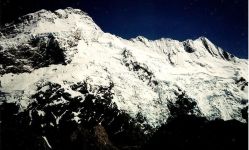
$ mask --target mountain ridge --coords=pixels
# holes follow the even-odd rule
[[[91,17],[89,17],[87,13],[83,11],[78,9],[74,9],[70,7],[67,7],[64,11],[60,9],[53,12],[54,11],[50,11],[43,9],[34,13],[30,13],[21,17],[20,17],[15,21],[9,24],[8,23],[6,24],[1,28],[2,32],[1,34],[5,33],[4,32],[3,33],[4,29],[13,28],[13,32],[14,31],[16,26],[14,25],[13,27],[12,25],[17,22],[17,23],[24,24],[28,22],[28,20],[31,20],[37,22],[42,21],[37,18],[42,18],[46,20],[46,18],[48,22],[52,21],[53,19],[60,18],[67,18],[68,14],[72,13],[77,14],[85,17],[83,18],[88,20],[88,19],[94,23],[94,25],[96,25],[96,30],[101,30],[94,22]],[[135,41],[141,39],[139,40],[151,41],[172,40],[174,39],[167,38],[163,38],[154,40],[150,40],[145,37],[141,36],[138,36],[134,38],[129,39]],[[206,37],[201,36],[195,40],[201,40],[204,42],[214,45],[213,43],[209,41]],[[187,39],[181,42],[185,43],[188,43],[192,41],[194,41],[190,39]],[[228,53],[229,57],[230,56],[232,55]],[[218,47],[217,47],[217,49],[222,49]],[[5,37],[3,35],[1,36]],[[208,45],[209,44],[205,45],[208,46]],[[233,54],[232,57],[234,57]],[[32,23],[34,23],[33,21]],[[26,25],[28,25],[27,23]]]
[[[248,117],[248,60],[238,58],[223,50],[204,37],[182,41],[162,38],[157,40],[150,40],[141,36],[127,40],[101,30],[87,14],[80,10],[71,8],[55,10],[55,12],[43,10],[20,17],[17,21],[0,29],[0,142],[0,146],[3,150],[14,149],[64,150],[73,149],[128,150],[165,149],[197,149],[201,147],[205,149],[226,149],[245,148],[247,143],[246,132]]]
[[[104,33],[93,21],[87,14],[80,10],[71,8],[67,8],[63,10],[59,9],[54,12],[43,10],[20,17],[18,24],[13,24],[1,29],[1,35],[0,39],[1,51],[1,91],[10,95],[5,97],[7,102],[14,102],[20,105],[20,108],[25,109],[32,103],[37,101],[31,96],[37,92],[37,84],[44,81],[58,84],[68,91],[72,98],[81,94],[69,88],[74,82],[87,82],[92,88],[94,95],[99,86],[109,87],[112,82],[114,84],[112,101],[116,103],[119,109],[128,113],[132,118],[136,118],[139,113],[146,119],[142,124],[148,124],[154,128],[165,122],[170,115],[168,108],[167,110],[168,101],[174,101],[175,98],[182,93],[196,101],[201,115],[211,119],[220,118],[225,120],[234,119],[244,122],[240,110],[246,106],[240,101],[247,101],[247,60],[240,59],[224,51],[220,48],[216,46],[205,37],[201,37],[195,40],[186,40],[182,42],[175,40],[167,39],[149,40],[144,37],[139,36],[130,40],[126,40],[109,33]],[[236,83],[241,78],[245,80],[242,91]],[[58,102],[63,103],[64,99],[59,99]],[[30,78],[34,81],[27,83]],[[19,99],[13,100],[16,96]]]

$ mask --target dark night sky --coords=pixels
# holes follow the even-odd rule
[[[38,10],[42,8],[52,10],[60,8],[70,7],[79,8],[88,13],[93,19],[105,32],[109,32],[127,39],[141,35],[146,37],[149,39],[157,39],[163,37],[177,39],[177,40],[194,39],[200,36],[205,36],[219,46],[231,53],[239,57],[248,58],[248,4],[247,0],[0,0],[1,4],[1,16],[0,20],[1,24],[8,22],[21,15]]]

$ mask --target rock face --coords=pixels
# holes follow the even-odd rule
[[[248,88],[247,60],[237,58],[216,46],[204,36],[194,40],[187,40],[182,42],[170,39],[149,40],[141,36],[128,40],[103,32],[86,13],[76,9],[68,8],[53,12],[43,10],[20,17],[12,23],[6,25],[0,29],[0,94],[1,118],[1,128],[6,129],[2,137],[8,143],[11,138],[11,133],[18,131],[26,132],[30,137],[34,137],[32,141],[25,140],[33,144],[21,146],[27,149],[65,149],[71,147],[85,149],[141,149],[155,132],[163,130],[169,121],[180,116],[190,116],[204,118],[204,122],[218,119],[225,120],[237,120],[240,125],[247,121],[246,112]],[[13,127],[9,128],[9,124],[14,120]],[[5,144],[4,148],[14,149]],[[18,137],[23,137],[19,135],[12,135]]]

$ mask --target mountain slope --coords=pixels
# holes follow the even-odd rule
[[[215,45],[205,37],[201,37],[195,40],[187,40],[182,42],[170,39],[161,39],[152,41],[140,36],[136,38],[128,40],[103,32],[86,13],[76,9],[68,8],[52,12],[43,10],[23,16],[13,23],[1,28],[0,47],[1,103],[17,103],[20,112],[30,111],[31,123],[35,113],[41,117],[54,118],[52,122],[43,122],[44,126],[57,126],[64,115],[78,124],[92,119],[101,124],[105,120],[107,124],[112,122],[112,118],[108,118],[107,109],[123,112],[140,124],[142,129],[147,130],[147,125],[152,129],[156,129],[166,122],[171,115],[169,108],[169,103],[174,103],[181,94],[197,103],[192,114],[213,120],[217,118],[228,120],[235,119],[245,123],[241,110],[246,107],[248,88],[247,60],[240,59],[226,52]],[[95,110],[82,109],[93,105]],[[102,112],[94,117],[94,111]]]

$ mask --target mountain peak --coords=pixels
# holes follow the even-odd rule
[[[15,37],[15,35],[20,34],[27,34],[25,35],[32,34],[55,33],[64,32],[73,32],[76,30],[82,30],[82,28],[85,28],[85,31],[94,32],[102,32],[100,28],[95,24],[91,17],[90,17],[84,12],[78,9],[74,9],[70,7],[69,7],[65,9],[59,9],[55,11],[54,12],[43,9],[39,11],[25,15],[21,17],[20,17],[15,21],[9,24],[5,24],[0,30],[3,36],[8,36]]]
[[[241,115],[241,109],[245,107],[241,102],[247,100],[247,61],[234,57],[216,46],[205,37],[201,37],[195,40],[187,40],[182,42],[170,39],[149,40],[141,35],[134,39],[128,40],[103,32],[86,13],[77,9],[67,8],[58,10],[54,12],[43,10],[20,17],[20,21],[1,28],[0,47],[0,59],[1,89],[7,102],[13,102],[19,105],[22,110],[27,110],[38,103],[43,108],[61,106],[66,109],[70,104],[74,105],[70,111],[65,110],[66,115],[78,122],[85,119],[81,113],[82,109],[71,103],[75,102],[87,106],[100,106],[106,108],[126,113],[131,118],[139,120],[142,127],[149,126],[154,129],[166,122],[170,114],[169,105],[174,103],[179,96],[183,95],[197,104],[192,113],[196,115],[204,116],[211,120],[218,118],[226,120],[235,119],[241,121],[245,121]],[[96,121],[100,121],[107,114],[103,113]],[[106,103],[101,104],[102,100]],[[244,79],[239,81],[236,79]]]
[[[227,61],[231,61],[236,62],[237,58],[231,54],[225,51],[219,47],[217,46],[206,37],[203,37],[203,36],[193,40],[186,40],[182,42],[184,46],[184,48],[187,52],[191,53],[196,52],[200,52],[204,54],[205,52],[205,57],[212,57],[225,60]]]
[[[19,21],[24,21],[25,19],[40,20],[43,18],[46,18],[48,22],[49,21],[52,21],[52,19],[61,18],[67,18],[68,16],[68,15],[72,14],[76,14],[81,16],[88,17],[90,18],[87,13],[79,9],[75,9],[71,7],[68,7],[64,9],[59,9],[54,11],[54,12],[49,10],[43,9],[40,10],[35,12],[31,13],[28,14],[18,18]]]

